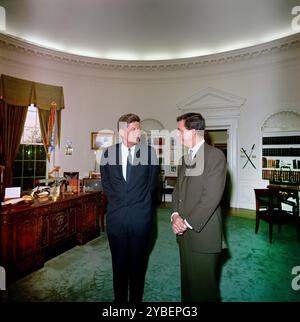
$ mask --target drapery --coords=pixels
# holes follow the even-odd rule
[[[28,106],[33,103],[37,108],[45,110],[51,110],[51,104],[55,101],[57,110],[60,110],[64,108],[64,104],[63,87],[39,83],[17,78],[2,74],[0,80],[0,98],[6,103],[15,106]]]
[[[23,131],[27,113],[28,106],[18,106],[10,105],[6,103],[2,100],[0,100],[0,126],[1,144],[2,142],[1,151],[1,160],[5,166],[3,182],[4,187],[8,187],[12,185],[12,166],[17,154],[20,143],[21,138]]]
[[[63,87],[50,85],[17,78],[2,74],[0,78],[0,141],[2,144],[0,151],[0,162],[5,165],[4,180],[4,186],[6,187],[11,184],[12,174],[12,165],[16,156],[20,142],[24,127],[28,106],[33,103],[38,109],[38,111],[44,147],[48,156],[47,133],[49,125],[49,116],[52,105],[56,105],[56,120],[58,143],[60,143],[61,111],[64,107]]]

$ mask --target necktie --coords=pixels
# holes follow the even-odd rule
[[[126,173],[126,181],[129,182],[132,168],[132,157],[131,150],[129,147],[128,152],[127,162]]]
[[[195,168],[196,164],[197,163],[193,162],[193,151],[191,148],[188,152],[186,166],[186,168],[190,169]]]

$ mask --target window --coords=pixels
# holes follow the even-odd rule
[[[28,108],[23,134],[21,139],[21,143],[19,148],[18,153],[13,165],[13,185],[21,187],[22,191],[28,190],[34,188],[36,179],[42,179],[46,178],[46,170],[47,162],[46,155],[42,141],[40,125],[39,121],[37,108],[32,105],[31,104]]]

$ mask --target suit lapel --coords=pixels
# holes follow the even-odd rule
[[[135,166],[140,164],[141,150],[141,145],[139,144],[138,143],[135,147],[135,151],[133,161],[133,165]],[[132,168],[135,169],[135,167]]]
[[[118,173],[118,174],[125,182],[124,176],[123,178],[122,163],[122,152],[121,145],[119,142],[116,146],[116,166]]]

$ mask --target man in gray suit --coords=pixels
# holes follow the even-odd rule
[[[188,113],[177,117],[179,136],[183,145],[189,148],[189,153],[182,158],[178,168],[178,175],[177,182],[172,195],[172,228],[179,244],[181,271],[181,301],[195,301],[200,302],[207,301],[220,302],[219,281],[218,277],[219,271],[219,263],[223,242],[222,221],[220,205],[226,181],[226,161],[224,153],[220,150],[209,145],[204,141],[205,119],[198,113]]]

